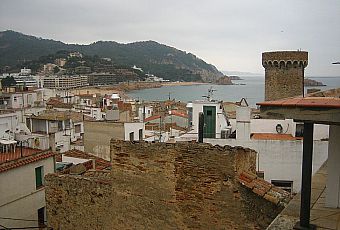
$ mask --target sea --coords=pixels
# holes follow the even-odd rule
[[[160,88],[155,88],[131,91],[127,94],[132,98],[145,101],[160,101],[169,99],[175,99],[176,101],[187,102],[204,99],[204,96],[208,96],[208,91],[210,88],[214,89],[212,99],[233,102],[239,101],[243,98],[245,98],[251,107],[256,107],[256,103],[264,101],[264,91],[265,87],[264,85],[265,81],[264,76],[244,76],[240,75],[239,77],[244,80],[235,80],[232,82],[236,85],[223,85],[207,84],[183,86],[164,86]],[[323,77],[307,77],[311,79],[322,82],[325,86],[305,87],[305,91],[309,88],[317,88],[322,90],[322,91],[334,88],[340,88],[340,76],[336,77]]]

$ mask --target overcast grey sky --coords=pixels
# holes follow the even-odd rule
[[[143,40],[154,40],[194,54],[222,70],[233,70],[260,73],[264,71],[261,65],[261,53],[265,51],[282,50],[294,50],[301,49],[309,52],[309,65],[306,70],[306,75],[326,76],[331,75],[340,76],[340,65],[330,65],[335,61],[340,61],[340,0],[334,0],[240,0],[236,1],[222,0],[203,1],[199,0],[120,0],[33,0],[27,1],[21,0],[0,0],[0,31],[9,29],[40,37],[58,40],[69,43],[75,43],[88,44],[98,40],[112,40],[125,43]]]

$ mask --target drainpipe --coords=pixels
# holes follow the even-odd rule
[[[199,119],[198,134],[198,141],[199,143],[203,143],[203,137],[204,121],[204,116],[203,112],[200,112],[199,115]]]

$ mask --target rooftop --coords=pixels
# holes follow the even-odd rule
[[[283,119],[281,118],[289,119],[293,119],[296,121],[302,121],[321,124],[340,124],[340,98],[332,97],[297,97],[293,98],[289,98],[275,101],[267,101],[256,104],[260,106],[261,116],[262,118]]]
[[[0,153],[0,173],[8,170],[28,164],[44,159],[51,157],[55,155],[56,154],[50,151],[44,151],[36,149],[26,148],[20,149],[22,148],[16,148],[15,151],[10,152],[6,153]]]
[[[70,150],[62,154],[65,156],[72,157],[76,158],[83,159],[95,160],[95,164],[96,170],[102,170],[110,167],[111,166],[110,162],[99,157],[92,155],[89,153],[74,149],[72,150]],[[86,168],[86,165],[85,166]]]
[[[328,97],[297,97],[295,98],[289,98],[280,100],[272,101],[267,101],[259,103],[256,105],[265,106],[288,107],[308,107],[329,108],[340,108],[340,98]]]
[[[33,115],[32,114],[31,118],[41,120],[64,121],[63,120],[71,119],[75,122],[80,122],[85,120],[89,120],[89,121],[94,120],[96,119],[87,116],[79,112],[69,111],[64,111],[50,110],[46,110],[41,114],[37,116]]]
[[[304,138],[300,137],[295,137],[290,134],[284,134],[266,133],[253,133],[251,136],[252,139],[259,140],[301,140]]]

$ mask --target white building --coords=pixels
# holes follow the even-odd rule
[[[20,75],[30,75],[32,71],[30,70],[32,69],[23,68],[22,70],[21,68]]]
[[[23,91],[21,92],[13,92],[3,93],[0,97],[0,108],[3,109],[20,109],[34,107],[37,100],[37,93],[33,91]]]
[[[140,122],[141,122],[145,119],[151,117],[153,113],[153,106],[142,106],[138,108],[138,117]]]
[[[249,107],[241,106],[237,108],[237,115],[236,120],[230,122],[237,122],[232,126],[236,128],[236,139],[215,139],[207,138],[203,141],[217,145],[221,145],[240,146],[253,149],[258,152],[257,171],[263,173],[265,180],[274,184],[279,185],[292,192],[298,192],[301,188],[301,178],[302,150],[303,142],[301,139],[301,131],[299,125],[290,120],[250,119]],[[314,138],[313,169],[313,173],[317,171],[327,158],[328,146],[328,141],[323,141],[328,138],[328,126],[322,125],[316,125],[316,130]]]
[[[191,130],[189,133],[197,135],[198,131],[199,119],[199,114],[202,113],[204,114],[204,138],[220,138],[231,132],[231,128],[229,122],[225,113],[223,109],[222,103],[217,101],[193,101],[195,102],[188,103],[187,107],[188,111],[189,122],[189,126]]]
[[[44,177],[46,174],[55,172],[55,166],[54,153],[49,151],[38,151],[30,149],[17,149],[16,152],[0,153],[0,206],[1,228],[10,229],[14,228],[41,227],[46,224],[45,211],[45,200]],[[23,157],[19,154],[22,153]]]
[[[46,88],[63,90],[68,89],[80,87],[88,85],[88,77],[86,76],[80,76],[76,75],[78,76],[45,76],[43,79],[43,86]]]
[[[0,112],[0,139],[5,139],[9,137],[10,136],[14,136],[14,133],[18,123],[18,119],[17,114],[13,111],[9,111],[3,110],[1,111]]]
[[[32,115],[26,120],[27,126],[30,130],[32,134],[40,135],[45,139],[47,138],[49,141],[49,147],[54,151],[66,152],[72,148],[72,144],[77,142],[82,141],[84,133],[84,125],[83,121],[90,118],[80,113],[71,111],[65,111],[47,110],[42,113],[38,115]],[[42,142],[39,140],[39,146]]]

